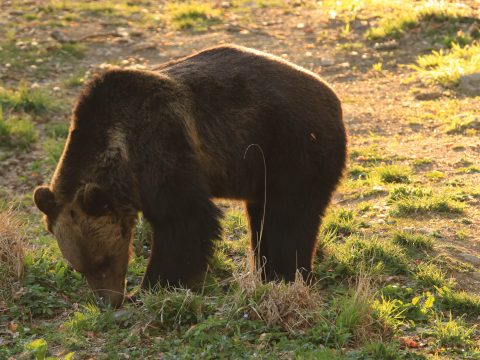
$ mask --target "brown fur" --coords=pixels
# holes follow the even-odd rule
[[[109,275],[117,284],[124,279],[132,229],[137,211],[141,211],[153,227],[152,252],[143,283],[143,287],[164,284],[192,286],[202,276],[212,252],[213,241],[220,236],[219,211],[211,199],[217,197],[245,200],[252,236],[252,248],[256,250],[255,264],[262,269],[265,280],[282,278],[291,281],[299,268],[306,278],[310,272],[315,251],[318,226],[345,165],[346,139],[340,103],[333,91],[315,74],[278,58],[254,50],[232,46],[221,46],[163,65],[157,73],[131,70],[111,70],[93,80],[83,91],[74,110],[70,132],[65,149],[49,188],[43,188],[35,193],[35,203],[47,216],[47,224],[59,240],[60,247],[72,264],[84,273],[94,289],[102,286],[101,273],[94,265],[100,259],[111,257],[110,268],[117,268]],[[69,218],[71,208],[80,214],[75,220]]]

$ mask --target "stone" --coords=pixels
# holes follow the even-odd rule
[[[425,92],[416,94],[415,97],[416,100],[424,101],[433,100],[437,99],[443,96],[442,92],[434,91],[432,92]]]
[[[480,73],[472,73],[474,74],[470,74],[461,76],[459,83],[458,90],[468,95],[475,96],[480,96]]]
[[[480,258],[474,255],[466,253],[463,253],[459,255],[463,260],[467,261],[473,265],[479,267],[480,265]]]
[[[398,42],[394,39],[389,41],[388,41],[374,44],[374,49],[380,51],[397,49],[399,46]]]

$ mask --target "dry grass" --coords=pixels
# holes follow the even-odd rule
[[[322,304],[322,299],[319,293],[302,279],[301,275],[297,274],[295,282],[290,283],[276,282],[262,283],[261,279],[257,271],[250,271],[248,273],[234,276],[234,280],[239,286],[241,290],[238,294],[247,302],[245,313],[249,318],[261,320],[271,327],[278,327],[286,331],[291,332],[311,326],[317,320],[319,320]]]
[[[24,237],[21,228],[20,223],[12,211],[5,211],[0,213],[0,300],[7,300],[11,295],[14,283],[22,276],[23,270],[24,248]]]

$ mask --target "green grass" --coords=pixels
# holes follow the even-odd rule
[[[361,226],[360,222],[355,218],[355,212],[345,209],[341,209],[329,212],[323,221],[322,230],[325,233],[330,233],[343,236],[348,236],[358,231]]]
[[[452,285],[452,281],[446,279],[446,273],[442,271],[439,267],[432,263],[422,263],[417,266],[415,273],[415,278],[423,288],[444,287],[442,286]]]
[[[472,344],[472,339],[476,332],[476,326],[469,326],[461,318],[454,319],[451,313],[446,321],[442,315],[437,315],[432,325],[432,332],[431,334],[434,338],[436,343],[440,346],[455,347],[464,348],[471,344]]]
[[[406,31],[415,28],[418,24],[418,20],[416,16],[411,14],[405,14],[402,16],[398,16],[398,12],[394,17],[386,17],[381,20],[377,25],[369,30],[366,35],[367,39],[372,40],[378,40],[386,38],[398,38]]]
[[[456,33],[452,30],[460,23],[465,21],[474,22],[473,18],[468,18],[468,12],[458,7],[444,2],[430,2],[424,5],[420,4],[418,5],[404,4],[403,6],[392,6],[388,14],[381,17],[377,24],[369,29],[366,33],[366,38],[370,40],[381,40],[391,38],[400,38],[407,32],[413,29],[419,28],[429,35],[435,27],[439,27],[434,25],[441,23],[452,24],[452,26],[447,27],[447,32],[444,36],[444,43],[446,37],[452,36]],[[462,38],[461,33],[456,36]]]
[[[0,105],[6,110],[11,109],[17,111],[21,110],[30,113],[37,114],[41,114],[54,108],[54,103],[45,89],[39,88],[28,88],[27,85],[23,84],[16,90],[10,90],[0,87]]]
[[[469,115],[471,116],[463,117],[456,117],[451,120],[446,129],[447,134],[455,134],[476,135],[480,130],[480,119],[476,118],[474,114]]]
[[[413,67],[418,71],[419,78],[429,84],[438,84],[448,88],[453,88],[459,85],[461,76],[480,72],[480,43],[474,43],[470,45],[462,46],[453,43],[451,50],[444,50],[434,51],[430,54],[425,55],[418,57],[416,66]]]
[[[248,232],[248,227],[244,212],[244,211],[240,209],[235,208],[230,210],[226,213],[222,222],[222,226],[225,233],[225,238],[228,240],[239,240],[246,236]]]
[[[417,234],[409,232],[396,232],[393,237],[392,242],[405,248],[411,250],[420,250],[418,249],[427,250],[433,250],[433,239],[421,234]]]
[[[409,167],[400,165],[387,165],[379,167],[374,169],[374,174],[379,177],[382,182],[390,184],[391,183],[410,183],[411,170]]]
[[[465,204],[456,200],[452,195],[447,193],[439,194],[435,194],[429,189],[406,187],[398,187],[391,190],[388,202],[394,206],[390,213],[394,216],[432,215],[439,214],[462,214],[465,208]]]
[[[330,254],[330,259],[326,263],[330,262],[335,271],[341,274],[353,275],[363,271],[374,274],[386,273],[389,274],[403,274],[407,271],[408,265],[408,261],[405,253],[402,248],[389,241],[379,239],[375,237],[371,238],[362,237],[353,235],[345,239],[344,243],[332,244],[327,244],[327,253]]]
[[[466,291],[457,291],[445,286],[437,289],[439,301],[443,309],[463,315],[470,317],[477,318],[480,314],[480,296],[465,292]]]
[[[168,3],[165,8],[166,13],[167,13],[174,28],[181,30],[206,31],[211,26],[222,22],[220,10],[212,7],[209,3],[205,3],[193,1],[187,1],[189,2]]]
[[[435,49],[443,48],[442,57],[455,53],[457,42],[462,50],[478,45],[478,22],[467,14],[451,12],[452,6],[442,2],[448,11],[426,9],[426,1],[374,0],[327,0],[319,2],[265,0],[220,2],[190,1],[157,3],[145,0],[100,0],[95,2],[54,0],[43,4],[16,4],[11,8],[24,13],[6,18],[6,35],[0,40],[1,104],[3,108],[0,134],[2,145],[21,137],[24,144],[35,144],[29,137],[33,132],[37,144],[24,160],[9,145],[0,147],[0,170],[6,161],[9,169],[19,160],[18,179],[0,178],[0,210],[15,206],[25,221],[28,241],[25,274],[6,304],[0,301],[0,358],[132,358],[274,358],[374,360],[443,358],[448,359],[477,359],[479,331],[468,332],[480,314],[480,300],[471,281],[462,281],[478,269],[458,258],[459,246],[476,239],[475,216],[480,193],[475,181],[478,171],[472,145],[480,128],[473,97],[454,96],[454,91],[444,90],[442,98],[417,102],[413,93],[387,95],[393,102],[380,117],[394,119],[387,133],[378,132],[369,108],[377,100],[379,107],[386,105],[382,96],[371,100],[361,96],[366,85],[378,96],[377,79],[386,86],[391,79],[392,60],[416,55],[402,54],[413,41]],[[143,42],[156,33],[161,39],[162,57],[176,57],[215,43],[243,37],[253,47],[284,53],[276,44],[284,44],[285,53],[299,64],[314,68],[320,39],[347,59],[358,58],[350,69],[366,76],[341,100],[361,122],[351,128],[351,151],[347,173],[321,226],[319,250],[314,263],[314,285],[260,282],[256,273],[250,273],[248,219],[237,203],[218,202],[224,212],[222,241],[217,242],[206,276],[198,291],[164,288],[136,294],[143,304],[125,304],[119,311],[97,306],[85,279],[66,265],[53,239],[44,229],[39,211],[33,211],[31,189],[40,182],[48,182],[62,152],[68,129],[69,109],[55,104],[72,104],[81,87],[101,62],[114,62],[104,50],[122,49],[117,55],[135,59],[149,67],[155,59],[142,53],[130,53],[130,45],[112,37],[89,38],[77,44],[59,44],[48,36],[56,29],[71,37],[82,36],[83,25],[87,33],[125,28],[133,41]],[[127,291],[138,291],[151,249],[151,229],[141,216],[135,230],[134,251],[127,274]],[[399,38],[397,48],[387,52],[369,51],[373,44],[365,41],[365,29],[372,24],[380,36],[375,41]],[[25,135],[12,135],[13,124],[27,120]],[[339,80],[334,70],[321,69],[334,86]],[[402,78],[409,73],[402,61],[394,70]],[[414,350],[404,345],[404,338],[413,339],[421,345]],[[229,32],[238,28],[252,29],[248,36]],[[223,21],[228,24],[227,32],[214,36]],[[420,148],[439,138],[435,148]],[[33,90],[30,83],[49,84]],[[421,126],[414,129],[407,127],[410,120]],[[63,87],[61,92],[48,93],[55,86]],[[447,278],[458,273],[457,284]],[[40,30],[32,38],[30,28]],[[312,52],[312,57],[303,57],[306,50]],[[193,31],[172,33],[172,29]],[[294,46],[291,41],[306,38]],[[435,63],[424,72],[437,68]],[[426,90],[419,84],[418,93]]]
[[[58,162],[62,154],[64,148],[65,140],[61,139],[59,140],[51,139],[47,139],[43,144],[43,148],[46,154],[45,161],[49,166],[54,167]]]
[[[438,195],[427,198],[413,199],[403,199],[396,202],[394,210],[392,214],[400,216],[426,215],[445,214],[462,214],[464,211],[465,205],[455,200],[451,200],[448,196],[442,195]]]
[[[0,147],[5,146],[11,148],[16,148],[25,149],[30,147],[38,140],[38,132],[28,115],[20,116],[13,115],[6,118],[4,117],[1,104],[0,107]]]

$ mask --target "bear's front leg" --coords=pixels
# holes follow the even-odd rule
[[[154,231],[150,260],[141,287],[145,289],[154,288],[158,283],[162,286],[187,287],[193,287],[202,281],[207,267],[208,261],[213,251],[213,242],[220,237],[221,230],[219,222],[220,212],[207,196],[201,196],[197,193],[191,198],[173,199],[168,208],[168,214],[160,221],[154,218],[149,220]]]

